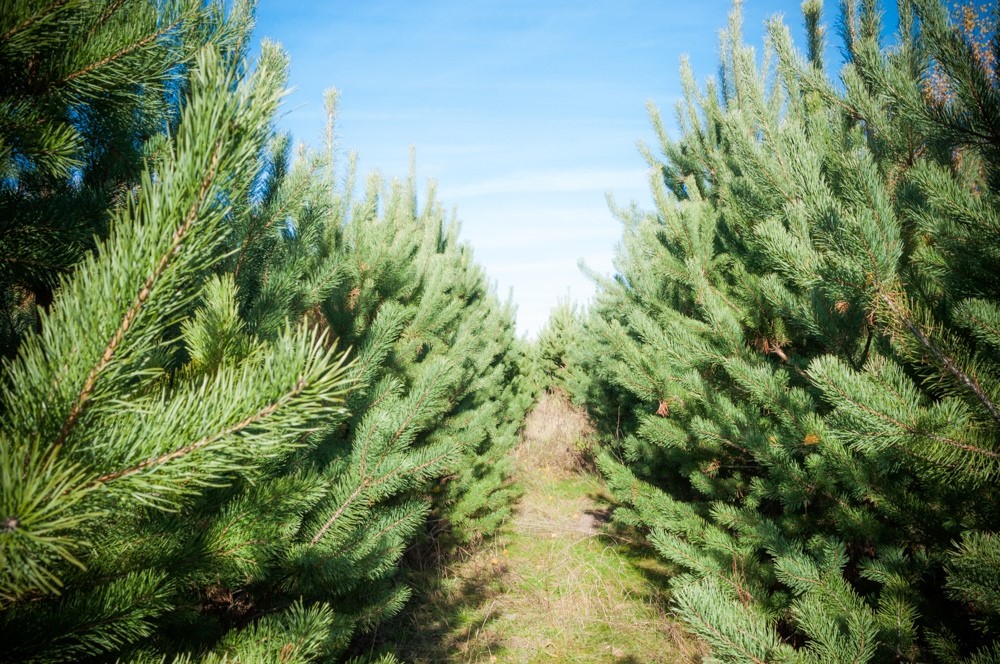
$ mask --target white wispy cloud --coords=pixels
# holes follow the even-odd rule
[[[642,186],[647,182],[647,169],[628,169],[626,170],[584,170],[550,171],[516,173],[459,185],[450,186],[441,190],[441,198],[447,200],[502,194],[549,192],[611,191]]]
[[[492,235],[477,234],[477,243],[473,246],[478,250],[494,252],[500,250],[545,248],[554,253],[575,255],[571,251],[577,251],[580,246],[589,247],[596,244],[611,247],[621,234],[619,227],[609,225],[607,229],[593,228],[575,229],[554,227],[536,227],[505,234],[499,233]]]

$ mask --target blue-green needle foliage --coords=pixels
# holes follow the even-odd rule
[[[33,661],[328,661],[344,651],[354,633],[400,610],[409,593],[396,575],[404,551],[420,538],[446,535],[464,541],[487,536],[507,517],[514,494],[508,458],[532,395],[522,371],[523,350],[514,336],[513,309],[501,304],[433,196],[419,208],[413,179],[386,187],[373,175],[367,197],[355,202],[353,159],[343,175],[335,168],[332,137],[324,149],[291,155],[289,138],[273,132],[288,63],[279,48],[265,41],[257,64],[247,65],[243,53],[254,15],[250,7],[132,3],[21,3],[0,41],[0,52],[13,59],[18,38],[40,63],[89,62],[107,72],[72,86],[68,103],[84,115],[125,78],[134,83],[125,96],[152,115],[129,111],[114,128],[143,159],[92,219],[87,208],[63,202],[52,223],[90,228],[98,216],[107,228],[40,279],[55,296],[45,308],[26,272],[12,271],[2,315],[31,324],[10,329],[11,357],[2,364],[0,411],[0,626],[4,658]],[[39,105],[34,125],[3,124],[4,194],[16,209],[11,228],[34,228],[33,203],[69,192],[89,196],[104,186],[87,178],[93,145],[78,136],[88,122],[75,112],[65,118],[23,88],[9,100]],[[53,247],[39,234],[35,243],[2,245],[14,262],[29,263]],[[329,100],[331,138],[335,94]]]
[[[901,1],[899,35],[883,44],[876,3],[845,1],[840,18],[847,60],[835,84],[822,68],[823,36],[819,2],[804,3],[809,55],[799,54],[781,22],[771,23],[763,59],[741,42],[738,6],[722,39],[720,79],[700,90],[684,67],[685,97],[678,107],[679,139],[671,140],[654,111],[662,156],[649,150],[655,211],[621,211],[625,226],[614,278],[600,282],[601,292],[573,352],[578,398],[588,403],[608,442],[599,464],[622,505],[617,517],[645,529],[653,546],[679,569],[673,582],[676,611],[710,646],[715,660],[731,662],[1000,661],[1000,544],[996,536],[1000,515],[1000,367],[996,332],[1000,314],[1000,91],[995,74],[934,0]],[[931,85],[931,73],[947,81],[947,95]]]
[[[40,328],[35,306],[49,307],[57,281],[94,247],[95,238],[106,238],[115,215],[127,204],[148,159],[158,157],[164,138],[178,127],[181,95],[189,84],[189,74],[199,50],[209,43],[231,60],[238,60],[248,45],[246,38],[250,12],[241,2],[225,17],[222,3],[197,0],[146,0],[49,2],[9,0],[0,13],[0,225],[0,356],[11,356],[24,333]]]

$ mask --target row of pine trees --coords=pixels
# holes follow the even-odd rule
[[[687,66],[682,67],[684,93],[673,138],[654,111],[661,154],[647,149],[655,210],[619,209],[624,228],[613,278],[600,280],[598,297],[586,317],[563,305],[541,336],[542,361],[551,378],[588,407],[606,442],[599,464],[620,504],[616,517],[646,533],[651,544],[675,569],[671,592],[677,613],[710,648],[713,662],[1000,662],[1000,224],[1000,12],[950,11],[936,0],[901,0],[894,35],[873,0],[845,0],[839,21],[844,66],[831,78],[819,1],[803,4],[808,39],[804,53],[794,48],[789,30],[778,20],[769,23],[762,55],[742,43],[738,4],[722,37],[720,76],[701,89]]]
[[[618,210],[625,226],[615,269],[587,314],[561,304],[532,352],[515,339],[512,308],[500,302],[431,190],[420,204],[414,179],[357,183],[352,157],[339,164],[333,138],[336,94],[326,99],[329,122],[321,149],[297,149],[274,128],[289,65],[279,46],[265,41],[250,64],[251,4],[196,0],[11,0],[0,14],[0,637],[3,659],[35,661],[317,661],[342,657],[353,636],[399,611],[409,594],[398,572],[404,551],[422,537],[476,540],[496,530],[514,501],[509,454],[532,395],[529,365],[586,405],[604,437],[599,464],[620,504],[616,518],[639,529],[677,572],[671,580],[676,611],[722,662],[1000,662],[1000,133],[1000,31],[930,0],[900,0],[898,29],[889,36],[874,0],[844,0],[839,21],[845,65],[831,78],[820,3],[805,2],[806,53],[795,50],[787,27],[772,21],[763,57],[742,43],[738,6],[723,37],[719,79],[702,89],[686,67],[675,139],[654,112],[661,154],[648,150],[655,211]]]
[[[352,636],[398,611],[409,594],[398,573],[403,552],[421,537],[472,541],[493,532],[509,512],[513,497],[508,455],[533,394],[523,374],[526,349],[514,334],[513,308],[500,303],[457,228],[430,193],[420,205],[413,180],[356,184],[353,158],[335,164],[333,92],[326,101],[330,120],[321,150],[297,149],[273,125],[286,82],[287,58],[277,45],[264,41],[255,64],[248,61],[254,7],[245,3],[176,0],[56,1],[5,1],[0,21],[0,490],[0,659],[17,661],[282,662],[326,661],[344,652]]]

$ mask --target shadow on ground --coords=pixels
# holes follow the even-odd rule
[[[357,640],[351,653],[356,656],[393,653],[403,662],[422,664],[446,662],[492,662],[504,651],[503,640],[491,624],[501,616],[496,609],[496,598],[507,591],[510,568],[503,558],[501,537],[486,543],[482,543],[474,550],[454,547],[447,551],[410,550],[402,573],[413,592],[411,599],[400,615],[381,625],[374,631]]]
[[[662,559],[644,537],[633,528],[622,524],[613,520],[613,511],[618,505],[606,492],[592,492],[589,497],[599,506],[594,509],[595,519],[601,515],[606,515],[602,529],[602,533],[637,572],[641,573],[647,581],[650,592],[648,599],[657,603],[667,611],[670,598],[669,585],[670,579],[684,570]]]

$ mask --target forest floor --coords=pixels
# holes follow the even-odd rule
[[[516,452],[517,480],[524,490],[515,516],[499,536],[473,549],[450,554],[449,559],[426,570],[409,570],[415,595],[404,612],[374,635],[375,650],[394,651],[401,661],[417,663],[450,662],[524,663],[551,662],[687,663],[700,661],[701,650],[668,613],[668,596],[662,579],[669,571],[633,537],[608,523],[612,502],[597,474],[588,468],[584,451],[592,430],[585,416],[557,395],[545,394],[527,420],[522,442]]]

